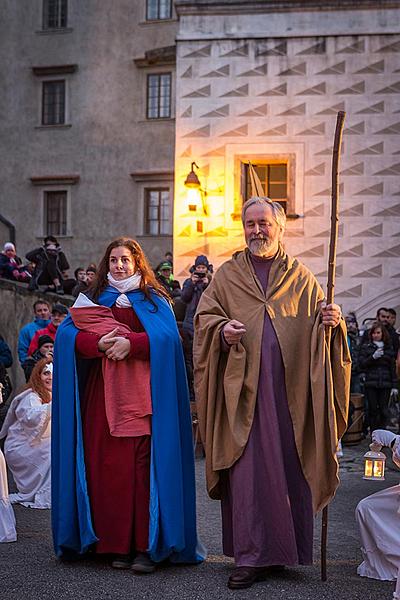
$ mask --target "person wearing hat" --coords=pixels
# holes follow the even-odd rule
[[[16,249],[14,243],[8,242],[4,244],[3,250],[0,254],[0,277],[16,281],[28,282],[30,278],[29,274],[22,265],[22,259],[16,255]]]
[[[182,330],[183,344],[187,374],[189,386],[190,399],[193,403],[194,399],[193,379],[193,348],[194,328],[193,321],[196,310],[202,294],[210,282],[211,278],[209,271],[210,263],[205,255],[200,255],[196,257],[194,265],[191,269],[191,277],[185,280],[182,290],[181,299],[186,305],[185,315],[182,326]]]
[[[24,371],[25,377],[26,382],[28,382],[32,373],[33,369],[38,361],[44,358],[52,357],[54,344],[54,340],[49,335],[45,334],[40,336],[38,340],[38,349],[34,352],[32,356],[28,356],[22,365]]]
[[[180,295],[180,286],[179,282],[174,279],[172,272],[172,267],[171,263],[166,261],[162,263],[159,267],[157,275],[157,279],[161,285],[162,285],[172,298]]]
[[[31,357],[38,348],[38,344],[40,336],[47,335],[54,341],[58,327],[68,314],[68,308],[61,303],[57,303],[53,305],[51,316],[51,320],[48,326],[43,329],[38,330],[33,337],[28,350],[28,355]]]
[[[66,279],[67,270],[69,269],[69,264],[63,251],[57,240],[54,236],[47,236],[44,240],[44,244],[39,248],[34,249],[26,254],[26,259],[36,264],[35,269],[28,288],[31,292],[39,289],[39,285],[45,285],[49,286],[45,291],[53,291],[60,295],[64,294],[64,288],[68,280],[66,292],[70,293],[70,279]]]

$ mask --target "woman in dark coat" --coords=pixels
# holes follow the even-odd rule
[[[365,373],[365,393],[367,397],[368,405],[369,419],[371,431],[381,428],[385,429],[388,422],[388,407],[391,390],[397,386],[397,381],[395,367],[395,355],[389,335],[384,325],[378,324],[374,324],[369,333],[369,342],[361,347],[359,359],[359,369]]]

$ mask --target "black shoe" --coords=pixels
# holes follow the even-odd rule
[[[251,587],[255,582],[264,580],[268,575],[268,567],[245,567],[236,567],[231,575],[228,580],[228,587],[231,589],[243,589]]]
[[[136,556],[131,567],[134,572],[139,573],[146,574],[155,572],[155,564],[150,558],[147,553],[138,552]]]
[[[130,555],[125,555],[121,554],[123,555],[116,555],[115,559],[112,561],[111,565],[113,568],[120,569],[130,569],[132,565],[132,559]]]
[[[55,291],[56,294],[60,295],[64,295],[64,291],[62,287],[63,286],[56,286]]]
[[[31,280],[28,285],[28,291],[34,291],[39,290],[39,287],[36,282]]]

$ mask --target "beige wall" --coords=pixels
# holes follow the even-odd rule
[[[291,157],[290,187],[294,190],[293,211],[301,217],[288,222],[285,243],[288,252],[298,257],[314,272],[325,288],[330,224],[331,153],[337,110],[346,110],[346,119],[341,164],[341,210],[337,265],[336,299],[346,310],[355,309],[361,318],[373,315],[378,305],[399,306],[400,288],[400,211],[398,178],[400,174],[398,139],[400,131],[399,110],[400,78],[400,11],[376,10],[348,12],[270,13],[245,14],[250,1],[240,15],[230,16],[228,8],[210,16],[204,6],[201,14],[183,12],[178,33],[175,210],[174,247],[176,274],[184,278],[197,253],[207,254],[211,262],[218,266],[244,245],[241,224],[236,215],[243,201],[240,195],[240,161],[246,158]],[[199,164],[198,174],[205,190],[206,216],[199,201],[197,214],[188,211],[188,193],[183,184],[193,159]],[[228,5],[228,2],[202,2],[208,5]]]

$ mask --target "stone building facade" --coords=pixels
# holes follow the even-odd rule
[[[380,304],[400,308],[400,3],[389,1],[300,1],[177,0],[176,7],[178,13],[175,190],[174,252],[176,275],[184,277],[197,254],[207,254],[216,267],[244,245],[239,211],[248,193],[246,160],[250,159],[264,179],[267,192],[285,205],[288,218],[285,246],[316,274],[322,285],[326,286],[330,217],[331,154],[337,111],[347,111],[341,160],[341,204],[337,267],[336,297],[346,311],[354,308],[361,319],[373,315]],[[183,184],[192,164],[202,184],[202,192],[189,192]]]
[[[0,109],[0,153],[2,166],[0,176],[0,244],[15,235],[20,256],[40,244],[44,235],[51,232],[58,237],[73,268],[98,261],[106,243],[119,234],[134,236],[141,242],[152,262],[157,263],[172,246],[172,225],[174,150],[175,39],[177,23],[172,0],[117,0],[100,2],[93,0],[20,0],[3,2],[0,22],[1,80]]]

